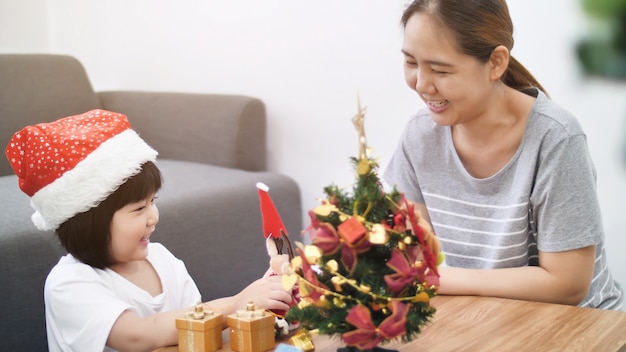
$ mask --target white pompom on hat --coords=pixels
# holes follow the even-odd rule
[[[32,217],[33,223],[41,230],[55,230],[61,224],[75,215],[97,206],[129,178],[140,172],[143,164],[148,161],[156,161],[157,152],[152,148],[134,131],[125,115],[103,110],[93,110],[83,114],[63,118],[51,123],[43,123],[26,127],[14,134],[6,149],[6,155],[18,179],[20,189],[31,197],[31,206],[36,210]]]

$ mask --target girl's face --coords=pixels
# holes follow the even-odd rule
[[[452,125],[466,123],[475,119],[483,114],[489,105],[487,101],[494,82],[490,78],[489,65],[480,62],[471,56],[460,53],[457,49],[456,39],[450,30],[439,25],[427,14],[416,13],[408,21],[405,27],[402,51],[405,57],[404,70],[406,82],[411,89],[415,90],[430,110],[430,115],[434,122],[440,125]]]
[[[131,261],[142,260],[146,258],[148,254],[148,249],[149,239],[154,230],[159,218],[159,213],[154,201],[156,195],[151,195],[144,200],[134,203],[128,204],[114,213],[110,226],[111,236],[110,252],[114,262],[118,264],[126,263]]]

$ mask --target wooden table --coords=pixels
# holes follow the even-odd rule
[[[411,342],[406,344],[396,342],[380,346],[385,348],[398,350],[402,352],[417,351],[421,352],[452,351],[598,351],[606,352],[615,351],[626,351],[626,312],[613,311],[486,297],[460,296],[439,296],[432,301],[437,310],[431,323],[425,326],[421,334]],[[331,352],[344,345],[338,337],[314,336],[313,340],[316,348],[316,352]],[[224,348],[220,351],[229,351],[228,332],[224,331]],[[178,351],[176,346],[157,350],[164,352]]]

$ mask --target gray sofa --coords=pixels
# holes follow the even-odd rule
[[[99,108],[126,114],[134,128],[149,144],[159,151],[158,165],[162,170],[165,182],[157,202],[160,212],[160,222],[151,240],[163,244],[184,261],[199,287],[205,300],[233,294],[263,274],[269,264],[264,243],[256,182],[263,182],[270,187],[270,193],[292,237],[298,238],[302,223],[300,190],[294,180],[284,175],[266,171],[266,109],[260,100],[247,96],[123,91],[95,92],[80,61],[68,56],[43,54],[0,54],[0,145],[3,151],[13,133],[27,125],[53,120]],[[49,270],[64,253],[54,233],[38,231],[29,219],[32,213],[28,197],[18,189],[17,181],[4,155],[0,159],[0,348],[9,351],[47,351],[43,298],[43,285]]]

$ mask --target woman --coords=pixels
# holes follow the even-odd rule
[[[416,0],[409,5],[402,16],[405,82],[425,101],[426,107],[411,119],[385,174],[386,181],[397,186],[431,223],[441,242],[447,265],[441,268],[440,294],[495,296],[499,297],[620,310],[624,290],[613,280],[607,265],[600,211],[595,190],[595,171],[589,155],[585,136],[576,118],[549,99],[543,88],[527,70],[511,56],[513,26],[505,0]]]

